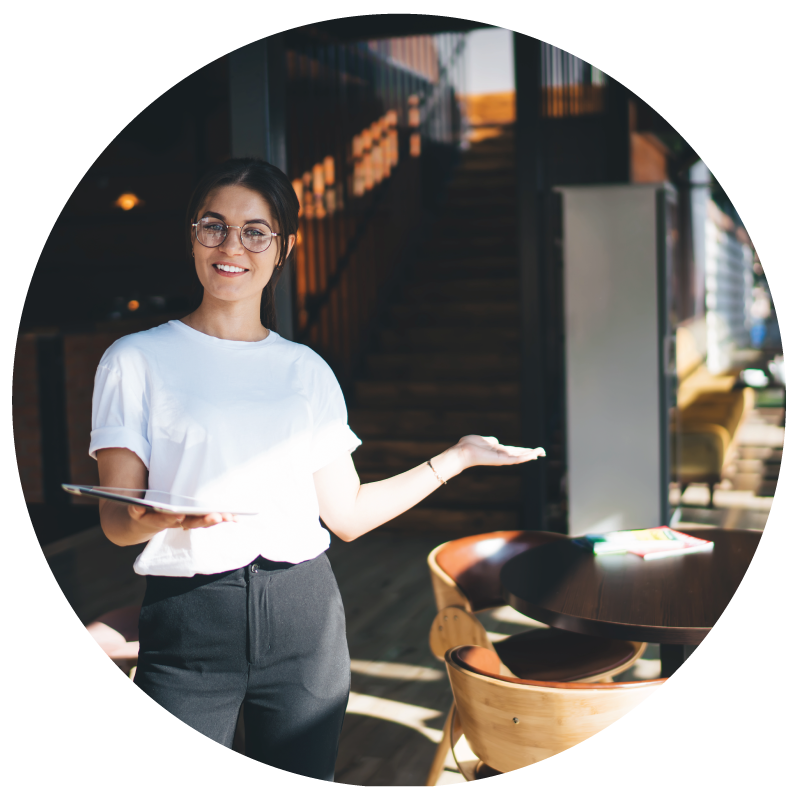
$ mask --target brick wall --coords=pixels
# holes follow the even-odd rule
[[[23,492],[27,503],[40,503],[44,502],[41,450],[41,440],[39,410],[39,394],[37,376],[36,339],[34,335],[26,334],[18,339],[15,355],[12,396],[12,410],[13,430],[17,460]]]

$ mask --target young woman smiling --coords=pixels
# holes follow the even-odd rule
[[[542,450],[503,446],[493,438],[471,435],[406,473],[362,486],[350,455],[361,442],[349,428],[343,395],[329,366],[311,350],[274,333],[274,288],[296,242],[298,203],[288,178],[273,166],[254,159],[233,159],[216,168],[201,181],[190,200],[187,224],[196,272],[204,290],[201,305],[186,317],[116,341],[103,356],[96,375],[90,453],[97,458],[101,485],[137,489],[154,489],[197,498],[221,512],[200,516],[173,515],[101,501],[101,523],[107,538],[121,546],[148,542],[133,568],[148,579],[140,621],[140,654],[135,683],[159,704],[197,730],[230,748],[239,712],[243,705],[247,756],[301,775],[332,781],[350,682],[344,615],[339,592],[325,552],[330,542],[328,530],[350,542],[407,510],[454,476],[471,466],[519,464],[544,454]],[[258,515],[235,518],[229,509],[256,508]]]

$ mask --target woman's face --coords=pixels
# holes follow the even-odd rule
[[[280,240],[276,236],[264,252],[254,253],[244,247],[240,237],[241,227],[230,227],[225,241],[215,247],[207,247],[199,243],[193,234],[193,248],[196,271],[205,293],[220,301],[235,302],[251,299],[260,305],[261,294],[274,272],[280,251]],[[223,222],[230,226],[244,226],[249,223],[266,223],[274,232],[280,233],[270,207],[266,200],[257,192],[243,186],[225,186],[212,191],[201,205],[197,219],[210,218]],[[293,245],[295,237],[289,236],[287,256]]]

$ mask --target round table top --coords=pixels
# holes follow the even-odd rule
[[[551,626],[583,634],[654,643],[698,645],[717,621],[741,582],[760,540],[760,532],[709,528],[689,530],[684,532],[715,542],[713,550],[648,561],[631,554],[596,556],[578,547],[562,534],[549,534],[552,540],[510,559],[503,567],[500,576],[505,598],[512,607],[526,615]]]

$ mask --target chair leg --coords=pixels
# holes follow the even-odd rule
[[[708,482],[709,492],[709,499],[708,508],[710,509],[714,508],[713,500],[714,494],[715,482]]]
[[[442,773],[446,756],[451,747],[451,733],[455,708],[455,703],[453,703],[449,711],[444,724],[443,732],[441,741],[438,746],[432,762],[426,782],[425,786],[435,786]]]

